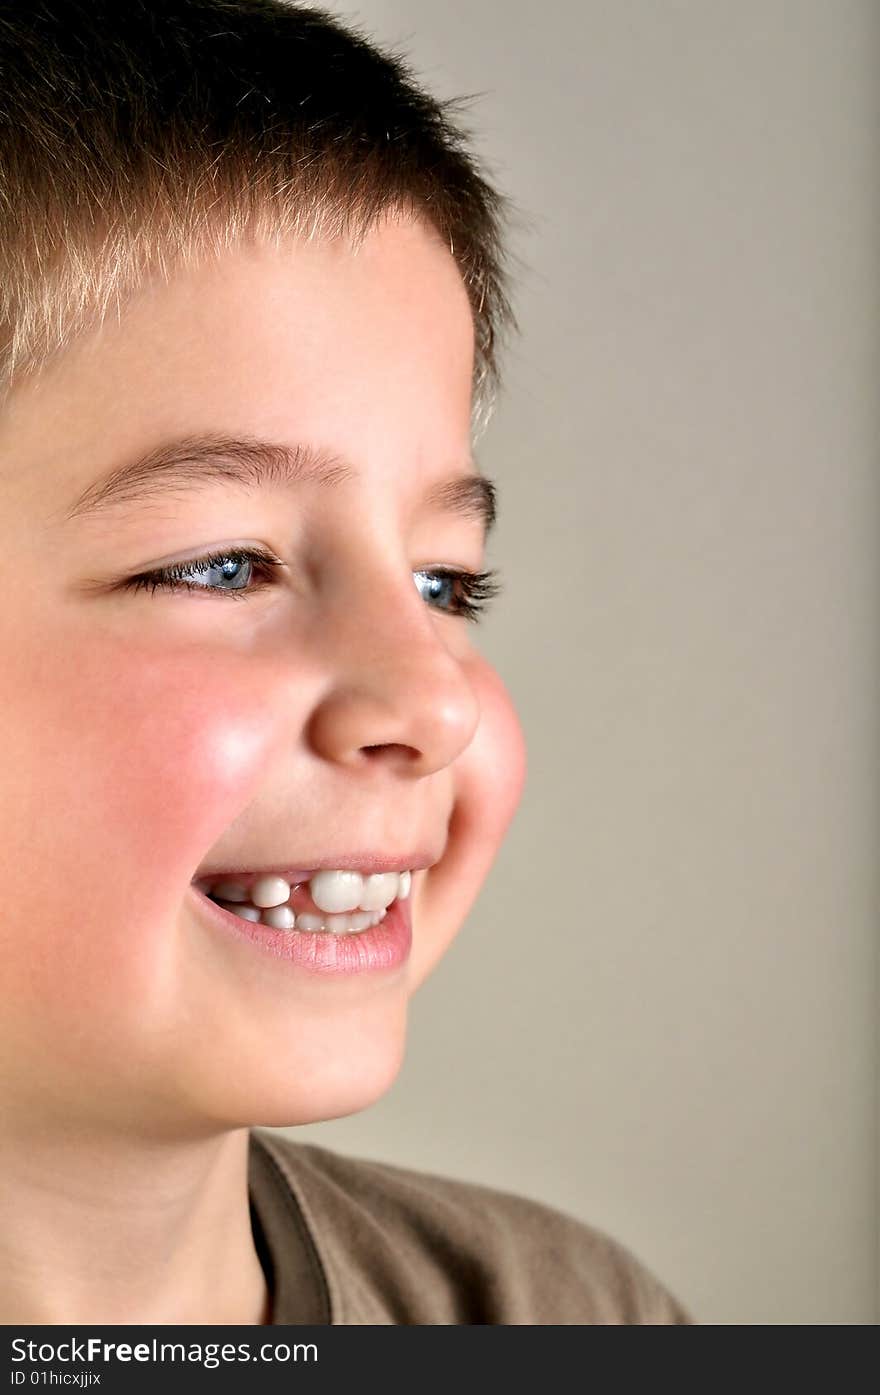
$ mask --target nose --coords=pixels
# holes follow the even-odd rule
[[[451,764],[471,743],[480,721],[480,703],[467,673],[468,641],[459,633],[467,622],[456,618],[437,618],[411,578],[378,584],[374,575],[361,578],[357,597],[334,608],[325,633],[324,647],[332,679],[308,722],[308,742],[322,758],[352,767],[373,765],[379,760],[398,773],[421,778]]]

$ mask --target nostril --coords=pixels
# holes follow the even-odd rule
[[[406,744],[389,742],[361,747],[362,751],[368,758],[375,759],[388,753],[394,753],[407,762],[420,759],[420,752],[415,748]]]

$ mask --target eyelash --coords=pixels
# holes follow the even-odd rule
[[[273,570],[286,564],[270,554],[256,549],[231,549],[139,575],[128,580],[124,587],[133,591],[148,590],[152,596],[158,589],[179,590],[227,595],[239,600],[244,600],[271,582]],[[454,608],[440,612],[462,617],[471,622],[478,621],[488,604],[503,589],[496,570],[474,572],[445,569],[420,570],[415,575],[459,583],[461,590]],[[223,591],[219,588],[200,586],[187,578],[225,562],[241,563],[252,562],[261,574],[261,584],[254,588]]]

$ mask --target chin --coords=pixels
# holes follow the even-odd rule
[[[285,1128],[315,1123],[362,1112],[383,1097],[393,1085],[403,1064],[406,1042],[406,1012],[390,1014],[387,1021],[365,1023],[360,1033],[349,1031],[335,1036],[330,1019],[320,1034],[313,1032],[308,1042],[304,1037],[282,1052],[268,1046],[249,1070],[240,1059],[236,1072],[223,1071],[218,1078],[202,1082],[197,1094],[202,1097],[199,1113],[224,1129],[258,1126]],[[195,1090],[189,1095],[192,1106],[197,1107]]]

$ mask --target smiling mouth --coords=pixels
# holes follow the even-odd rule
[[[241,919],[265,925],[282,932],[299,931],[310,933],[356,934],[380,924],[394,904],[409,898],[412,882],[412,870],[375,873],[325,868],[309,873],[290,872],[286,875],[272,872],[222,873],[196,879],[194,884],[207,898]]]

